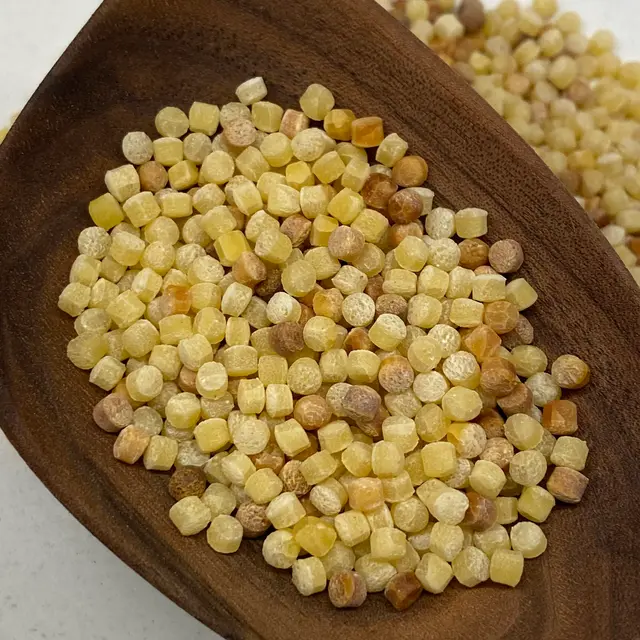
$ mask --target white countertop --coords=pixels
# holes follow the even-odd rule
[[[52,496],[27,467],[0,431],[0,631],[0,640],[197,640],[219,638],[163,596],[118,559],[78,523]],[[11,113],[20,109],[74,36],[99,4],[99,0],[0,0],[0,129]],[[635,38],[640,22],[634,0],[561,0],[562,9],[580,11],[590,32],[598,28],[610,28],[620,40],[620,53],[624,59],[640,58],[640,42]],[[497,1],[491,0],[485,4],[496,5]]]

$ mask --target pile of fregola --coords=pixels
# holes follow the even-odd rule
[[[574,436],[578,428],[577,406],[562,391],[582,388],[590,379],[589,367],[575,355],[561,355],[550,365],[544,351],[533,345],[533,327],[522,313],[537,301],[537,292],[517,273],[525,257],[516,239],[487,244],[488,212],[477,208],[434,208],[425,158],[408,154],[408,143],[396,133],[386,135],[382,119],[335,107],[334,95],[324,86],[313,84],[302,94],[299,111],[269,102],[263,78],[252,78],[237,89],[238,101],[222,107],[197,101],[187,112],[166,106],[156,115],[157,140],[140,131],[128,133],[121,144],[127,164],[106,172],[107,192],[88,204],[94,225],[81,231],[68,285],[59,297],[59,307],[75,318],[76,337],[68,343],[68,357],[108,394],[94,409],[94,420],[104,431],[117,435],[112,449],[117,460],[172,474],[167,487],[175,502],[168,515],[183,536],[206,532],[207,543],[219,553],[237,552],[243,538],[261,538],[265,562],[278,569],[291,569],[294,586],[306,597],[326,589],[335,607],[360,607],[368,593],[383,591],[395,608],[406,609],[424,592],[441,593],[453,578],[469,588],[488,580],[514,587],[520,582],[525,559],[538,557],[548,546],[542,527],[557,502],[579,503],[586,487],[587,444]]]
[[[376,0],[406,24],[416,36],[435,51],[449,65],[460,73],[529,144],[576,198],[587,214],[600,228],[638,284],[640,277],[640,62],[622,62],[615,52],[615,36],[603,28],[588,36],[583,33],[580,15],[574,12],[558,13],[558,0],[533,0],[530,5],[514,0],[502,0],[495,9],[487,10],[479,0]]]

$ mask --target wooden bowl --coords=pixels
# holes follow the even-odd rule
[[[289,640],[301,634],[310,639],[537,638],[620,640],[640,637],[640,579],[638,473],[640,454],[638,384],[640,380],[640,298],[636,286],[595,227],[536,156],[471,89],[375,3],[362,0],[193,0],[179,3],[162,0],[107,0],[52,70],[0,148],[1,319],[0,414],[2,428],[22,456],[53,493],[93,533],[128,564],[186,610],[227,638]],[[442,206],[480,206],[490,211],[490,239],[514,237],[523,244],[527,258],[524,274],[541,295],[531,317],[539,343],[552,358],[570,351],[590,362],[594,381],[578,395],[581,431],[592,451],[587,473],[592,480],[583,503],[576,507],[559,507],[543,527],[549,538],[549,552],[528,562],[522,584],[514,590],[490,584],[471,590],[452,585],[443,596],[425,596],[408,612],[396,613],[380,595],[372,596],[361,609],[349,612],[332,609],[325,594],[303,599],[296,592],[287,573],[273,570],[262,561],[259,542],[244,542],[239,553],[228,557],[211,552],[203,537],[182,538],[168,520],[167,476],[115,462],[111,453],[113,438],[92,425],[91,408],[101,395],[65,357],[66,342],[73,336],[73,323],[55,307],[75,256],[77,234],[88,223],[87,202],[104,191],[104,171],[122,163],[119,140],[130,130],[153,132],[154,113],[167,103],[187,108],[194,99],[219,103],[233,100],[236,85],[255,74],[265,76],[273,100],[293,107],[307,84],[318,81],[332,88],[340,106],[383,117],[388,131],[398,131],[431,166],[429,182]]]

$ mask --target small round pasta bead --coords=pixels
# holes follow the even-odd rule
[[[196,496],[187,496],[172,506],[169,513],[170,519],[183,536],[188,536],[195,535],[205,529],[209,524],[211,520],[211,513],[208,507]]]
[[[417,294],[425,294],[435,298],[440,299],[444,297],[448,288],[450,276],[447,272],[431,265],[428,265],[422,270],[418,279],[417,290]]]
[[[219,553],[235,553],[239,548],[242,541],[243,533],[243,528],[240,522],[235,518],[230,515],[221,515],[214,517],[207,531],[207,541],[213,550]]]
[[[348,447],[353,441],[353,434],[350,427],[345,421],[338,420],[329,423],[319,428],[317,434],[321,449],[333,454],[338,454]]]
[[[145,365],[131,373],[125,378],[127,391],[133,400],[140,402],[148,402],[154,398],[161,392],[163,383],[162,374],[156,367]]]
[[[531,522],[520,522],[512,527],[510,535],[512,548],[516,551],[520,551],[524,558],[534,558],[539,556],[546,550],[547,544],[546,536],[538,525]]]
[[[300,547],[297,543],[291,531],[285,529],[275,531],[269,534],[265,539],[262,548],[262,553],[265,560],[269,565],[279,569],[286,569],[291,568],[296,561],[300,552]]]
[[[580,502],[588,484],[589,480],[581,473],[573,469],[566,467],[556,467],[551,474],[546,485],[549,492],[558,500],[565,503],[574,504]]]
[[[504,413],[509,416],[521,413],[528,413],[532,408],[533,404],[531,392],[527,386],[521,383],[516,383],[515,387],[508,395],[498,398],[497,403]]]
[[[106,391],[112,390],[121,380],[126,370],[125,365],[118,360],[108,355],[98,361],[91,371],[89,381]]]
[[[113,454],[115,458],[128,464],[135,464],[142,456],[147,448],[150,441],[150,436],[143,430],[133,425],[128,426],[119,433],[113,447]]]
[[[503,469],[506,469],[514,454],[514,446],[504,438],[499,436],[490,438],[487,440],[485,448],[480,455],[481,459],[493,462]]]
[[[407,533],[416,533],[423,530],[427,526],[429,519],[429,513],[425,505],[416,496],[412,496],[404,500],[394,503],[391,508],[391,513],[395,526]]]
[[[456,265],[449,274],[449,282],[446,294],[447,298],[453,299],[458,298],[467,298],[471,294],[472,288],[476,280],[476,275],[470,270]]]
[[[381,362],[378,377],[381,386],[387,391],[393,393],[399,393],[410,389],[414,378],[414,373],[409,361],[405,358],[401,356],[388,356]]]
[[[473,354],[465,351],[459,351],[444,359],[442,366],[442,372],[453,385],[473,389],[477,388],[481,379],[480,372],[480,368]]]
[[[557,358],[554,362],[551,368],[551,374],[554,380],[560,387],[568,389],[578,389],[583,387],[590,381],[590,369],[586,363],[576,356],[572,355],[564,355]]]
[[[461,253],[460,262],[460,266],[469,269],[474,270],[487,264],[488,258],[489,246],[484,242],[478,238],[464,239],[459,245]]]
[[[316,361],[310,358],[304,357],[292,362],[287,373],[287,383],[292,392],[301,395],[310,395],[316,393],[320,389],[323,380],[321,371]]]
[[[134,412],[130,403],[123,396],[113,393],[104,398],[94,407],[93,414],[93,419],[100,428],[110,433],[117,433],[133,422]]]
[[[376,380],[380,366],[380,359],[376,354],[365,350],[353,350],[348,355],[346,362],[346,367],[347,375],[350,381],[357,384],[362,384],[371,383]],[[341,380],[334,380],[337,382]]]
[[[342,387],[338,390],[334,388],[340,385],[334,385],[333,389],[338,392],[329,400],[329,393],[326,400],[334,412],[338,411],[347,417],[351,418],[356,421],[363,430],[365,424],[376,422],[380,419],[381,399],[379,394],[373,389],[367,386],[361,385],[348,385],[348,388]]]
[[[109,251],[111,241],[111,237],[106,230],[98,226],[86,228],[78,235],[78,250],[80,254],[99,260],[105,258]]]
[[[504,429],[507,440],[518,449],[523,450],[533,449],[541,442],[543,434],[543,428],[541,424],[527,415],[518,413],[510,416],[506,420]]]
[[[479,549],[472,546],[463,549],[453,560],[452,565],[453,574],[460,583],[468,587],[473,587],[489,579],[489,558]]]
[[[457,298],[452,301],[449,317],[450,322],[461,327],[468,328],[476,327],[482,323],[484,312],[484,305],[480,302],[473,300],[462,298]]]
[[[432,337],[426,336],[417,338],[410,346],[407,353],[407,358],[415,370],[420,372],[425,373],[433,369],[439,362],[441,358],[441,352],[439,344]]]
[[[386,504],[382,504],[381,506],[368,512],[366,516],[372,531],[385,527],[393,527],[394,525],[390,509]]]
[[[527,378],[525,384],[531,392],[534,404],[539,407],[545,407],[551,403],[560,399],[561,393],[560,387],[556,384],[551,375],[543,372],[538,372]]]
[[[194,394],[189,392],[183,392],[175,395],[170,398],[165,408],[166,417],[176,429],[190,430],[194,428],[197,423],[200,416],[201,408],[200,402]]]
[[[385,500],[382,480],[378,478],[359,477],[361,478],[355,478],[348,484],[347,489],[349,500],[349,506],[358,511],[369,512],[377,509],[384,505]]]
[[[341,513],[335,517],[334,524],[341,541],[348,547],[352,548],[364,541],[368,540],[370,535],[370,527],[367,518],[362,512],[356,510],[352,510],[347,512]]]
[[[426,264],[428,258],[429,250],[426,244],[421,239],[414,236],[408,236],[401,241],[394,251],[394,256],[398,264],[404,269],[415,272],[421,271]]]
[[[322,378],[322,382],[331,384],[346,381],[348,374],[348,356],[345,350],[335,348],[321,354],[319,365],[320,371]]]
[[[392,268],[384,275],[383,291],[387,294],[396,294],[408,299],[415,295],[417,288],[417,277],[415,273],[401,269]]]
[[[421,402],[428,403],[439,402],[442,398],[449,388],[449,384],[446,378],[441,373],[434,371],[420,374],[415,378],[412,389]]]
[[[341,460],[348,472],[357,477],[366,477],[371,473],[372,467],[372,446],[362,442],[352,442],[346,447],[342,453]]]
[[[412,419],[402,416],[393,416],[386,419],[383,423],[382,428],[384,441],[393,442],[399,446],[403,454],[407,454],[414,450],[419,443],[419,439],[416,430],[415,423]]]
[[[473,281],[472,294],[473,299],[477,301],[489,303],[504,300],[506,296],[506,280],[503,276],[496,274],[481,274],[475,276]]]
[[[371,551],[371,557],[376,560],[382,561],[393,562],[401,559],[406,554],[406,534],[398,529],[391,527],[383,527],[372,531],[370,539]]]
[[[292,580],[294,585],[300,594],[305,596],[309,596],[319,592],[324,591],[327,581],[324,566],[319,558],[312,556],[307,558],[295,560],[292,567]]]
[[[484,323],[494,330],[499,335],[507,334],[515,329],[517,325],[519,317],[518,309],[511,303],[504,300],[497,300],[499,301],[490,302],[485,306],[484,319]]]
[[[385,405],[387,409],[392,416],[404,416],[410,418],[414,418],[422,406],[420,401],[410,388],[404,391],[397,393],[387,393],[384,399]]]
[[[457,244],[449,238],[444,237],[434,240],[429,247],[429,253],[428,264],[449,273],[459,264],[460,254],[460,250]]]
[[[541,349],[532,345],[521,345],[513,348],[509,356],[511,363],[515,366],[516,372],[519,376],[527,378],[538,373],[544,372],[547,367],[548,361],[546,356]]]
[[[485,498],[494,499],[499,495],[506,482],[506,477],[502,469],[495,463],[485,460],[477,460],[469,477],[469,483],[472,489]]]
[[[482,531],[477,531],[473,533],[473,545],[482,551],[490,558],[497,550],[504,549],[510,549],[511,547],[509,535],[505,527],[499,524],[494,525]]]
[[[467,491],[467,495],[469,502],[469,507],[464,517],[463,525],[473,531],[483,531],[489,529],[496,523],[497,517],[497,513],[496,502],[479,494],[474,491]]]
[[[523,516],[529,520],[538,523],[544,522],[548,517],[555,504],[555,499],[551,493],[543,488],[538,486],[526,486],[523,490],[517,504],[518,512]]]
[[[382,293],[384,294],[378,296],[375,302],[376,310],[376,315],[379,316],[386,313],[400,317],[403,321],[406,320],[408,305],[407,301],[401,296],[397,294]]]
[[[459,350],[461,343],[461,337],[459,332],[453,327],[443,324],[437,324],[428,332],[428,337],[436,341],[440,349],[441,356],[445,358],[450,356],[454,353]]]
[[[90,303],[92,295],[92,291],[91,287],[79,282],[75,282],[67,285],[60,295],[58,301],[58,307],[73,317],[79,316],[86,308]]]
[[[373,444],[372,455],[372,470],[375,475],[382,478],[392,477],[397,475],[404,469],[404,456],[400,447],[394,442],[381,441]]]
[[[418,412],[415,417],[416,428],[417,432],[421,439],[427,442],[435,442],[443,438],[446,434],[449,422],[440,406],[433,404],[425,404]]]
[[[283,484],[282,480],[269,468],[263,468],[255,471],[247,480],[244,489],[253,502],[260,505],[269,503],[282,492]]]
[[[321,560],[325,568],[327,576],[330,580],[333,576],[345,571],[351,571],[354,567],[356,558],[354,552],[342,542],[338,540],[327,554],[321,558]]]
[[[462,529],[456,525],[452,525],[440,522],[436,522],[433,526],[430,537],[430,551],[440,557],[447,562],[451,562],[462,550],[463,546],[464,536]]]
[[[144,163],[138,167],[139,176],[141,189],[145,191],[149,191],[155,194],[159,192],[165,188],[168,182],[168,174],[163,164],[156,160],[151,160]],[[153,148],[154,154],[156,146],[153,143]]]
[[[367,595],[367,590],[365,581],[359,574],[350,570],[337,572],[331,577],[328,588],[329,599],[333,606],[337,608],[356,608],[362,605],[366,599]]]
[[[483,407],[481,399],[477,392],[463,387],[454,387],[445,393],[442,399],[442,410],[447,418],[460,422],[469,422],[479,415]]]
[[[194,435],[199,448],[205,453],[213,453],[225,447],[231,442],[231,438],[226,420],[219,418],[205,419],[197,425],[194,430]]]
[[[332,283],[342,294],[346,296],[357,293],[362,293],[368,284],[368,278],[363,272],[351,265],[344,265],[332,279]]]
[[[268,320],[276,325],[282,323],[294,323],[299,320],[301,313],[301,307],[299,302],[293,297],[287,293],[283,292],[277,292],[269,300],[266,311]]]
[[[489,357],[482,363],[482,371],[480,379],[480,387],[483,391],[496,397],[502,397],[512,392],[518,383],[518,380],[515,368],[511,362],[505,359],[497,357]]]
[[[484,210],[475,208],[469,208],[458,211],[455,215],[455,224],[456,234],[462,238],[476,238],[485,235],[488,229],[487,224],[488,213]]]
[[[348,493],[341,484],[333,478],[329,478],[323,482],[314,486],[309,494],[311,502],[318,511],[324,515],[332,517],[338,514],[346,503],[348,499]]]
[[[435,208],[428,215],[425,222],[425,230],[429,237],[435,240],[447,239],[452,237],[455,233],[455,215],[453,211],[445,208]]]
[[[469,505],[469,500],[464,492],[453,489],[449,487],[439,480],[435,479],[430,479],[418,488],[416,493],[420,499],[427,507],[436,520],[449,524],[456,525],[462,522]]]
[[[422,557],[415,571],[415,575],[419,580],[425,590],[430,593],[437,594],[444,592],[444,591],[453,577],[453,572],[450,564],[435,554],[431,553],[425,553]]]
[[[383,592],[390,580],[396,575],[397,570],[391,563],[373,558],[371,554],[367,553],[355,561],[355,568],[358,574],[361,575],[365,582],[369,593]]]
[[[513,587],[516,587],[520,580],[524,569],[524,556],[520,551],[516,551],[505,549],[498,549],[491,555],[490,568],[490,577],[491,581]]]
[[[495,243],[490,247],[488,257],[490,264],[499,274],[514,273],[523,265],[524,257],[521,245],[516,240],[506,239]]]
[[[475,423],[454,423],[450,425],[447,436],[447,440],[455,446],[457,452],[460,457],[470,459],[478,457],[483,451],[486,445],[486,434],[483,428],[479,425]]]
[[[342,315],[342,305],[345,298],[337,288],[317,290],[313,298],[313,310],[316,315],[329,318],[335,322],[340,322]]]
[[[380,273],[384,267],[385,261],[385,256],[383,251],[374,244],[366,243],[362,251],[352,262],[354,266],[364,272],[368,277],[372,277]]]
[[[423,328],[433,328],[438,322],[442,313],[442,305],[440,301],[435,298],[425,294],[419,293],[409,300],[407,316],[407,320],[409,324]]]
[[[178,344],[178,352],[181,362],[189,369],[193,371],[198,371],[201,366],[208,362],[211,362],[213,358],[213,351],[211,345],[205,336],[198,334],[182,339]]]
[[[433,442],[422,447],[421,453],[424,469],[427,476],[432,477],[447,477],[454,473],[456,466],[456,455],[455,448],[451,443],[445,442]]]
[[[311,350],[321,352],[329,350],[334,346],[337,336],[337,330],[335,322],[329,318],[321,316],[315,316],[306,323],[303,329],[303,336],[304,342]]]
[[[333,108],[335,100],[331,91],[322,85],[318,84],[311,84],[305,91],[300,99],[300,103],[302,110],[309,119],[316,120],[324,120],[325,118]]]
[[[513,304],[521,311],[530,307],[537,301],[538,295],[531,285],[523,278],[519,278],[509,282],[506,287],[505,299]]]
[[[365,293],[354,293],[347,296],[342,303],[342,315],[347,323],[353,327],[366,327],[372,322],[375,315],[376,308],[373,299]]]

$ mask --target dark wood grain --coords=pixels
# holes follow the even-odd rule
[[[107,0],[48,76],[0,148],[0,331],[0,421],[9,439],[54,495],[88,528],[127,563],[185,609],[227,638],[289,640],[302,634],[310,640],[390,638],[621,640],[640,639],[639,459],[640,305],[638,290],[605,241],[547,169],[487,105],[376,4],[363,0],[226,0]],[[570,351],[592,364],[593,384],[577,396],[583,433],[592,449],[588,471],[591,483],[584,502],[576,508],[560,508],[543,527],[550,541],[548,554],[527,564],[522,586],[514,590],[489,585],[473,590],[453,586],[442,596],[424,597],[407,613],[394,613],[381,596],[371,597],[362,609],[348,612],[332,610],[325,595],[305,599],[297,595],[288,575],[265,566],[257,542],[245,542],[240,553],[228,558],[211,552],[203,538],[182,539],[169,522],[166,477],[116,463],[111,456],[112,438],[91,425],[91,408],[100,396],[65,358],[65,344],[73,334],[72,322],[55,308],[74,256],[77,233],[88,223],[87,202],[104,190],[103,173],[122,162],[118,144],[128,130],[152,130],[154,113],[168,103],[187,108],[193,99],[221,103],[231,100],[237,83],[257,74],[265,76],[273,100],[292,107],[308,83],[318,81],[332,88],[341,106],[384,117],[387,130],[400,132],[430,162],[430,181],[440,203],[457,208],[474,205],[490,210],[491,238],[514,237],[523,243],[527,257],[525,272],[541,295],[532,319],[540,343],[552,357]]]

